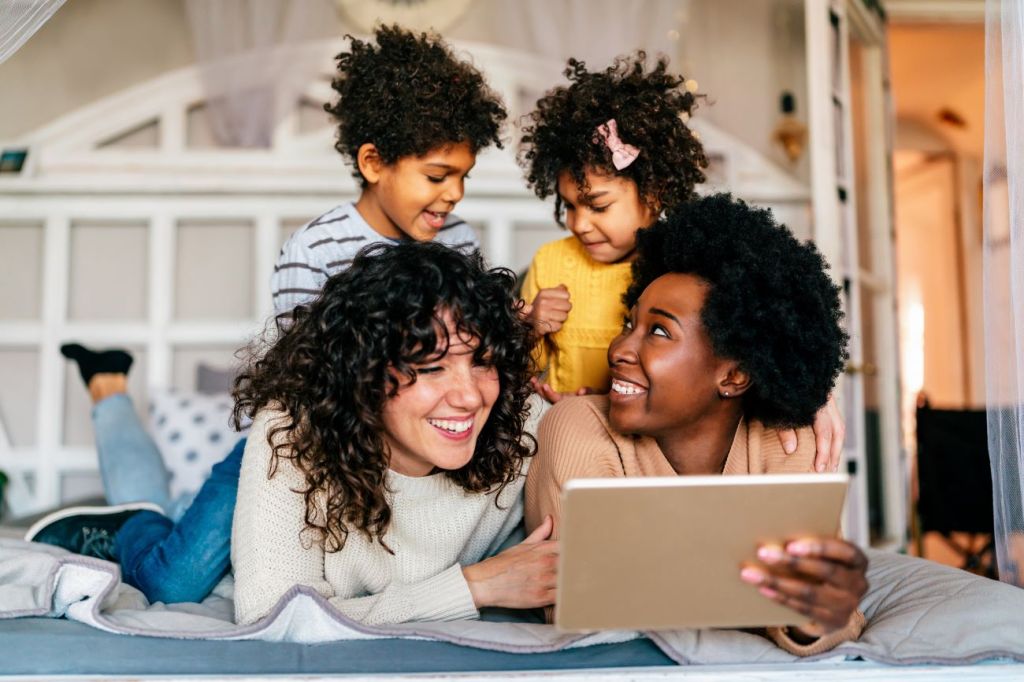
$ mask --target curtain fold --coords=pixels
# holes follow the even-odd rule
[[[654,55],[661,53],[674,55],[679,34],[688,16],[690,0],[535,0],[518,0],[514,2],[499,0],[477,0],[483,3],[480,11],[486,11],[494,29],[494,33],[503,44],[564,62],[570,56],[583,60],[592,68],[602,68],[618,55],[627,54],[641,48]]]
[[[228,147],[269,147],[276,126],[294,106],[302,91],[319,71],[330,69],[329,56],[303,57],[299,51],[289,51],[288,47],[321,38],[340,37],[338,20],[330,0],[186,0],[186,8],[196,56],[207,97],[206,106],[213,134],[219,144]]]
[[[3,0],[0,4],[0,65],[16,52],[41,26],[47,22],[60,7],[64,4],[65,0]]]
[[[984,193],[984,282],[986,381],[989,450],[992,468],[996,550],[1000,579],[1024,587],[1024,467],[1022,461],[1024,426],[1024,185],[1022,181],[1024,148],[1024,4],[1018,0],[986,0],[986,75]]]

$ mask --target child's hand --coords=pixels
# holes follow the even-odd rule
[[[532,387],[536,393],[552,404],[559,402],[563,397],[580,396],[597,393],[595,390],[589,387],[581,387],[575,392],[569,392],[563,393],[556,391],[549,383],[542,383],[534,376],[530,381]]]
[[[572,308],[569,291],[563,283],[553,288],[541,289],[530,306],[530,310],[528,316],[533,325],[536,332],[541,335],[551,334],[557,332],[566,320]]]
[[[817,413],[813,427],[816,442],[815,471],[820,472],[829,471],[834,472],[838,470],[845,437],[845,424],[832,395],[827,402]],[[778,431],[778,436],[786,453],[791,454],[797,450],[797,434],[792,428]]]

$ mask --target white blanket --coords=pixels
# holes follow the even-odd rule
[[[24,617],[66,617],[109,632],[186,639],[260,640],[310,643],[365,638],[422,638],[511,653],[537,653],[649,637],[678,663],[728,663],[791,662],[795,658],[759,635],[730,630],[687,630],[657,633],[611,632],[589,635],[563,634],[548,625],[521,622],[465,621],[369,627],[346,618],[310,589],[296,588],[284,595],[270,615],[249,626],[233,624],[232,580],[226,577],[209,597],[199,604],[149,604],[139,591],[122,583],[116,564],[75,555],[54,547],[0,538],[0,619]],[[869,578],[873,587],[861,606],[870,623],[859,641],[847,643],[817,659],[838,656],[857,656],[885,663],[967,663],[990,658],[1024,659],[1024,591],[920,560],[872,552]],[[976,627],[982,616],[987,628]]]

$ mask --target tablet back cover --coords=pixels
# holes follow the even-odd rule
[[[847,483],[846,474],[801,474],[797,475],[709,476],[633,479],[603,479],[570,481],[563,491],[560,558],[556,619],[559,629],[574,631],[613,629],[657,630],[690,627],[752,627],[803,624],[807,618],[762,596],[755,587],[742,582],[738,576],[744,563],[757,565],[756,550],[761,543],[779,543],[801,536],[837,536]]]

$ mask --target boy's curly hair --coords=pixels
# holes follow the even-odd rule
[[[480,340],[472,359],[497,368],[501,391],[481,431],[472,460],[462,468],[444,474],[468,492],[499,491],[519,476],[524,459],[532,455],[536,444],[523,432],[530,389],[532,332],[519,313],[519,304],[513,293],[515,277],[508,269],[487,269],[480,254],[466,255],[437,243],[373,244],[359,252],[349,269],[330,278],[317,300],[278,316],[270,334],[249,346],[246,367],[236,380],[234,418],[253,417],[261,408],[283,409],[289,418],[270,430],[267,437],[273,449],[271,476],[280,458],[291,459],[305,475],[306,527],[324,541],[326,551],[339,551],[354,530],[382,543],[392,516],[385,494],[389,455],[383,436],[382,411],[387,400],[396,395],[402,381],[416,382],[415,365],[442,357],[451,342],[441,316],[449,314],[459,334]]]
[[[500,97],[488,87],[482,74],[468,62],[456,58],[439,35],[424,33],[417,34],[393,25],[378,27],[374,34],[376,44],[346,36],[351,42],[350,49],[336,56],[338,70],[331,84],[339,96],[336,102],[325,104],[325,109],[338,121],[336,150],[350,161],[355,178],[365,181],[358,168],[357,157],[359,148],[366,143],[374,143],[385,165],[407,156],[419,156],[446,144],[468,142],[474,154],[491,144],[502,146],[499,134],[507,113]]]
[[[668,58],[660,57],[652,70],[647,71],[646,52],[639,51],[631,56],[617,58],[611,66],[600,72],[588,71],[582,60],[570,59],[564,73],[572,84],[554,88],[537,102],[537,108],[528,115],[521,140],[520,163],[526,168],[528,184],[540,199],[556,194],[555,219],[562,225],[563,204],[557,190],[559,175],[570,171],[582,195],[588,191],[584,173],[589,170],[625,177],[635,182],[642,200],[657,211],[669,211],[693,198],[695,185],[703,182],[707,160],[702,145],[680,117],[691,114],[696,107],[698,96],[684,89],[685,77],[668,72]],[[636,146],[641,152],[634,162],[621,171],[615,169],[608,146],[596,135],[597,127],[615,118],[619,135],[623,142]]]
[[[631,308],[650,283],[666,273],[693,274],[711,285],[700,316],[716,356],[735,360],[751,376],[751,386],[744,395],[744,414],[771,427],[798,427],[812,424],[816,412],[824,405],[847,358],[848,336],[841,326],[842,312],[838,288],[827,274],[828,265],[812,242],[800,243],[786,227],[777,224],[768,210],[752,207],[728,194],[716,194],[689,202],[662,221],[638,232],[637,258],[633,266],[633,281],[623,300]]]

